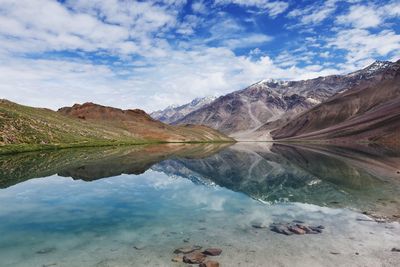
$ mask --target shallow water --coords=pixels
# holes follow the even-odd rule
[[[400,152],[377,147],[354,147],[350,148],[289,145],[261,143],[241,143],[233,145],[162,145],[156,146],[62,150],[54,152],[29,153],[0,157],[0,266],[186,266],[171,262],[175,248],[192,245],[222,248],[223,254],[215,258],[223,266],[400,266],[400,253],[390,251],[394,247],[400,247],[400,226],[397,220],[400,210]],[[322,234],[286,236],[272,232],[267,228],[257,229],[251,226],[255,223],[291,222],[293,220],[302,220],[309,224],[326,226]],[[373,220],[377,217],[387,218],[383,224]],[[372,213],[374,218],[366,216],[362,212]]]

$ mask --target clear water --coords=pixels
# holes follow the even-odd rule
[[[137,147],[80,149],[33,153],[0,157],[0,266],[185,266],[184,264],[171,262],[175,248],[192,245],[222,248],[223,254],[215,259],[223,266],[400,266],[400,253],[390,251],[394,247],[400,247],[400,226],[397,220],[400,210],[400,155],[397,151],[374,147],[355,147],[349,148],[285,145],[262,143],[243,143],[232,145],[168,145]],[[252,228],[253,223],[288,222],[301,219],[307,223],[326,226],[323,234],[283,236],[265,229]],[[377,217],[384,217],[388,220],[381,224],[361,213],[365,211]]]

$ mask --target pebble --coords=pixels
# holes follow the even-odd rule
[[[213,256],[217,256],[221,254],[222,252],[222,250],[218,248],[209,248],[205,250],[204,249],[203,254]]]
[[[322,229],[314,226],[310,226],[310,228],[313,232],[311,233],[322,233]]]
[[[288,229],[292,232],[299,235],[302,235],[306,233],[306,231],[296,226],[289,226]]]
[[[191,264],[199,264],[203,262],[207,256],[202,253],[198,251],[195,251],[191,253],[183,256],[183,262]]]
[[[287,235],[291,235],[294,234],[290,231],[289,231],[287,227],[282,225],[272,225],[270,229],[271,231],[282,234]]]
[[[308,234],[313,232],[313,230],[307,226],[305,225],[300,224],[296,224],[297,227],[305,231],[305,233],[306,233]]]
[[[322,230],[326,228],[325,227],[321,225],[316,226],[312,226],[304,224],[304,222],[297,220],[293,220],[293,222],[299,222],[297,223],[285,223],[287,224],[279,223],[274,223],[270,225],[270,230],[277,233],[288,235],[297,234],[297,235],[312,234],[317,234],[322,233]]]
[[[214,261],[207,261],[202,263],[198,266],[201,267],[218,267],[220,266],[218,262]]]

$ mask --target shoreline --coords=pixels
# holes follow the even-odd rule
[[[211,144],[230,143],[234,144],[238,141],[201,141],[181,141],[183,142],[175,141],[156,141],[147,141],[139,142],[135,141],[129,142],[119,141],[111,142],[113,141],[97,142],[78,143],[62,144],[14,144],[4,145],[0,146],[0,156],[5,155],[11,155],[28,152],[55,150],[78,148],[102,147],[123,146],[133,146],[142,145],[165,144]]]
[[[106,147],[113,146],[130,146],[141,145],[164,144],[206,144],[233,143],[231,144],[240,143],[276,143],[280,144],[319,145],[331,145],[335,146],[362,145],[366,146],[373,145],[385,147],[391,144],[372,142],[357,142],[350,144],[346,142],[331,142],[328,140],[270,140],[266,141],[254,140],[238,141],[234,139],[230,141],[226,140],[206,141],[163,141],[159,140],[139,141],[101,141],[95,142],[91,141],[79,143],[39,144],[12,144],[0,145],[0,155],[11,155],[20,153],[40,151],[55,150],[74,148]]]

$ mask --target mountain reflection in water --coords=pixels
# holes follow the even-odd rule
[[[122,174],[140,174],[149,169],[162,172],[170,176],[187,178],[196,183],[208,185],[216,185],[240,192],[264,202],[299,202],[331,207],[346,207],[361,211],[369,211],[391,217],[400,215],[400,173],[400,152],[376,146],[358,146],[348,147],[261,143],[238,143],[233,145],[225,144],[179,144],[136,146],[113,148],[69,149],[57,151],[48,151],[0,157],[0,187],[5,188],[33,178],[46,177],[54,174],[89,181],[116,176]]]

